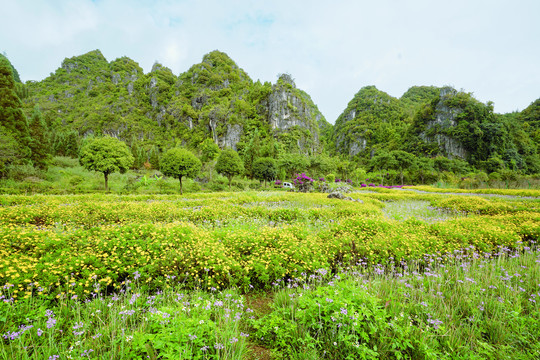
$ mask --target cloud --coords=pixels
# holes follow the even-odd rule
[[[540,1],[530,0],[512,4],[502,1],[456,1],[440,3],[424,0],[407,1],[385,0],[376,2],[356,1],[283,1],[263,2],[235,0],[231,1],[150,1],[106,0],[56,1],[25,0],[5,2],[3,9],[7,15],[0,24],[0,52],[5,50],[24,80],[40,80],[59,67],[63,58],[79,55],[100,48],[109,61],[122,56],[127,56],[138,62],[148,72],[156,60],[179,74],[199,62],[204,54],[216,49],[226,52],[255,80],[275,81],[278,73],[289,72],[296,80],[297,86],[307,91],[329,121],[333,122],[360,88],[367,85],[374,85],[398,98],[412,85],[453,85],[474,93],[481,101],[494,100],[496,111],[505,112],[523,108],[540,96],[540,73],[538,69],[540,28],[535,16],[540,10]]]

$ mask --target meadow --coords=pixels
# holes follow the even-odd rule
[[[183,196],[146,194],[0,195],[0,358],[5,359],[347,359],[484,359],[489,358],[534,359],[540,357],[540,225],[540,190],[498,190],[470,192],[467,197],[457,191],[421,187],[410,189],[363,188],[347,195],[358,201],[327,199],[327,194],[262,191],[191,193]]]

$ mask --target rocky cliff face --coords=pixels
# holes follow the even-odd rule
[[[440,88],[439,100],[434,109],[434,115],[432,120],[427,121],[426,126],[426,130],[420,133],[419,137],[426,142],[436,143],[443,153],[450,158],[458,157],[464,159],[467,157],[467,151],[461,142],[449,135],[457,125],[458,115],[464,111],[460,108],[447,105],[449,100],[455,96],[458,92],[454,89],[449,87]]]
[[[271,92],[263,102],[267,116],[267,120],[275,137],[287,143],[290,148],[295,148],[299,150],[303,153],[313,153],[320,147],[320,138],[319,127],[328,124],[309,96],[301,90],[299,90],[290,75],[286,74],[282,74],[275,85],[273,85]]]

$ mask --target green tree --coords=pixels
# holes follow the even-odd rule
[[[201,160],[204,164],[205,163],[215,160],[219,155],[220,150],[218,146],[212,139],[208,138],[201,143]]]
[[[297,153],[282,153],[278,160],[278,167],[284,171],[287,176],[291,178],[294,177],[294,174],[297,173],[305,172],[310,165],[309,158],[301,154]]]
[[[394,150],[389,154],[395,159],[392,163],[392,169],[399,171],[402,186],[404,183],[403,179],[404,177],[404,170],[408,169],[412,170],[416,169],[416,161],[415,156],[407,152],[400,150]]]
[[[14,137],[5,129],[0,126],[0,178],[5,177],[7,173],[7,166],[13,163],[16,163],[20,156],[20,154],[18,151],[18,144]]]
[[[253,171],[252,166],[256,159],[260,157],[261,146],[261,142],[259,132],[256,128],[247,146],[245,147],[243,155],[243,161],[245,169],[246,175],[251,179],[253,179],[254,175]]]
[[[451,171],[451,160],[443,156],[438,156],[433,159],[433,161],[435,170],[439,172],[439,173],[445,171]]]
[[[426,176],[430,175],[434,170],[434,163],[433,159],[425,157],[422,157],[417,160],[417,165],[418,175],[420,176],[422,185],[424,184]]]
[[[160,170],[164,175],[180,179],[179,180],[180,186],[180,193],[183,194],[182,177],[196,177],[201,168],[201,162],[191,151],[181,148],[174,148],[167,151],[162,157],[160,161]]]
[[[132,165],[132,169],[139,169],[143,168],[145,161],[146,163],[147,157],[146,152],[145,152],[143,147],[140,145],[138,141],[134,140],[131,145],[131,151],[134,158],[134,161]]]
[[[220,150],[217,144],[211,139],[207,137],[201,144],[201,161],[203,162],[204,166],[208,172],[209,176],[209,180],[212,181],[212,175],[214,168],[214,163],[219,155]]]
[[[90,171],[103,172],[105,181],[105,190],[108,191],[108,175],[115,172],[125,173],[133,163],[134,159],[128,146],[123,142],[113,137],[103,137],[90,140],[81,149],[79,161],[83,167]]]
[[[152,168],[155,169],[159,170],[160,168],[160,162],[159,149],[158,147],[154,145],[150,150],[148,157],[148,161]]]
[[[385,151],[381,151],[373,157],[370,161],[370,166],[375,170],[379,170],[381,173],[382,185],[384,185],[384,174],[389,168],[394,168],[395,164],[395,158],[389,153]]]
[[[337,170],[339,173],[341,180],[345,181],[348,177],[349,171],[350,170],[351,162],[348,160],[339,160],[337,163]]]
[[[331,173],[335,173],[337,170],[337,163],[336,159],[339,160],[339,158],[331,158],[325,153],[310,157],[310,168],[312,172],[319,175],[323,177],[327,174]]]
[[[218,173],[222,174],[228,178],[229,182],[229,190],[231,190],[231,185],[232,179],[235,175],[239,175],[244,171],[244,167],[241,159],[237,152],[231,149],[224,149],[220,154],[217,160],[216,166],[215,168]]]
[[[263,157],[265,158],[260,158],[256,160],[253,164],[253,173],[255,178],[261,181],[264,181],[265,188],[267,181],[271,181],[275,179],[277,175],[277,168],[276,163],[274,159],[267,157]]]
[[[31,155],[30,159],[32,160],[34,166],[43,170],[47,169],[49,163],[51,158],[51,150],[47,128],[46,124],[38,107],[35,105],[29,125],[29,130],[31,138],[30,147],[31,151]]]
[[[26,116],[24,114],[22,110],[22,103],[15,91],[15,85],[11,63],[4,57],[0,57],[0,128],[4,128],[4,134],[9,134],[17,143],[18,153],[20,154],[19,159],[29,159],[31,154],[31,150],[29,146],[30,138]]]

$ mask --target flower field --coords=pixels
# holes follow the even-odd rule
[[[256,349],[266,349],[273,358],[453,358],[452,353],[479,359],[509,355],[531,359],[540,354],[533,335],[522,334],[523,329],[540,329],[539,307],[540,283],[538,240],[540,236],[540,192],[531,190],[524,194],[505,193],[500,196],[465,196],[403,190],[368,189],[349,194],[355,201],[331,199],[320,193],[256,192],[177,195],[107,195],[35,196],[9,195],[0,197],[0,333],[2,337],[0,359],[89,358],[195,358],[258,359]],[[263,294],[272,303],[270,312],[249,309],[249,298]],[[509,322],[514,315],[516,339],[503,332],[501,322]],[[380,345],[389,343],[385,336],[394,339],[394,348]],[[447,308],[458,302],[464,311]],[[482,300],[487,310],[477,313]]]

